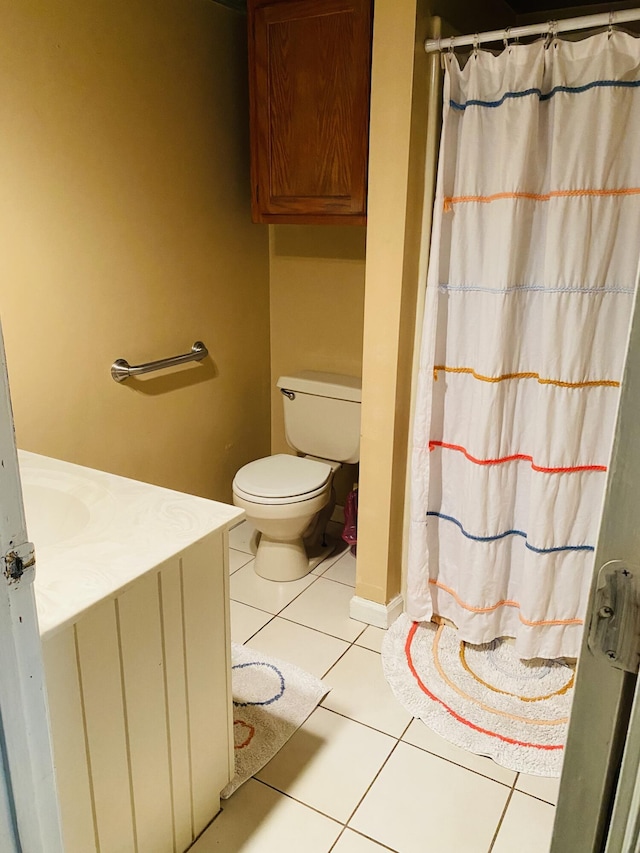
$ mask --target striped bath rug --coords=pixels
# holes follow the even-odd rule
[[[264,655],[246,646],[232,643],[232,689],[234,712],[234,736],[235,776],[220,794],[223,799],[228,798],[239,786],[265,766],[302,724],[330,690],[321,680],[296,666]]]
[[[487,756],[508,769],[533,775],[558,776],[561,768],[574,682],[574,665],[563,660],[521,661],[510,642],[499,640],[477,646],[461,642],[455,628],[431,623],[414,623],[404,613],[388,630],[382,647],[382,659],[385,675],[396,697],[407,710],[448,741],[475,754]]]

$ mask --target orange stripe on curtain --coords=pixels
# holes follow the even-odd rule
[[[473,367],[456,367],[444,365],[435,365],[433,369],[434,379],[438,381],[438,372],[442,372],[462,374],[468,374],[477,380],[492,383],[497,383],[508,380],[517,379],[534,379],[541,385],[552,385],[565,388],[608,387],[620,388],[620,382],[613,380],[588,380],[576,382],[570,382],[556,379],[542,378],[538,372],[522,372],[506,373],[494,377],[477,373]]]
[[[447,197],[443,198],[443,208],[445,212],[450,212],[454,204],[469,203],[491,203],[498,200],[515,199],[520,199],[546,202],[553,198],[604,197],[627,196],[640,194],[640,187],[630,187],[628,188],[600,189],[554,190],[547,193],[519,192],[501,192],[489,195],[466,195]]]
[[[500,607],[505,606],[514,607],[520,609],[520,603],[514,600],[503,600],[485,607],[475,606],[463,601],[454,590],[439,581],[434,579],[430,579],[429,583],[451,595],[462,608],[472,612],[481,613],[493,612]],[[541,620],[532,621],[527,619],[520,613],[519,618],[522,623],[529,626],[554,625],[579,625],[583,624],[583,620],[579,619]]]

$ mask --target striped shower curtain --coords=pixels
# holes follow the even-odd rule
[[[559,40],[510,46],[498,55],[477,50],[462,67],[452,53],[445,61],[444,112],[413,437],[407,612],[417,622],[439,614],[455,623],[463,640],[477,644],[510,635],[521,658],[578,656],[614,430],[640,251],[640,40],[616,30],[574,42]]]

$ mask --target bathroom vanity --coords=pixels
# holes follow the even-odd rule
[[[240,509],[29,453],[19,453],[29,537],[36,549],[35,591],[43,649],[56,770],[66,853],[134,853],[183,853],[219,811],[219,793],[234,773],[231,689],[228,577],[228,528],[243,517]]]

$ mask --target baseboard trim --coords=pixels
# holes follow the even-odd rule
[[[404,607],[404,603],[402,595],[398,595],[385,605],[357,596],[353,596],[350,602],[350,617],[355,620],[369,624],[380,628],[386,629],[402,614]]]

